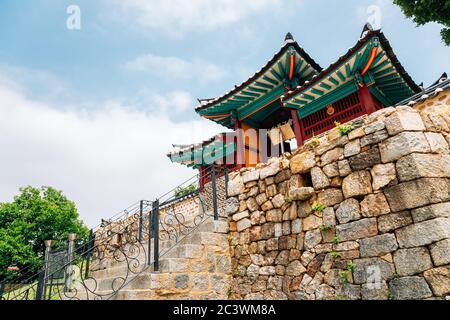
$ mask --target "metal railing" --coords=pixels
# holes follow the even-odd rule
[[[160,268],[160,259],[174,248],[179,242],[196,229],[210,216],[219,219],[216,171],[213,166],[210,195],[206,190],[201,193],[198,190],[180,197],[175,191],[179,188],[200,181],[203,177],[195,176],[153,201],[141,200],[108,220],[104,220],[100,226],[91,230],[88,241],[75,248],[73,234],[69,240],[67,249],[63,251],[52,250],[52,242],[46,242],[45,261],[42,271],[23,278],[18,284],[12,280],[0,282],[0,300],[107,300],[113,297],[137,276],[146,271],[158,272]],[[199,209],[189,216],[178,203],[191,198],[194,207]],[[212,198],[212,212],[208,212],[204,197]],[[110,272],[110,270],[121,271],[117,274]],[[228,172],[225,172],[225,182],[228,178]]]

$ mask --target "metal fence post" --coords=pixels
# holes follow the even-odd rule
[[[218,216],[217,197],[216,182],[216,169],[214,164],[213,163],[211,171],[212,177],[212,188],[213,204],[214,220],[216,220],[217,221],[219,217]]]
[[[147,265],[150,266],[151,264],[151,252],[153,232],[153,208],[152,211],[149,212],[148,217],[148,234],[147,253]]]
[[[36,300],[44,300],[45,296],[47,277],[48,275],[49,261],[51,249],[53,242],[52,240],[46,240],[45,242],[44,240],[45,246],[45,259],[44,268],[40,274],[38,284],[36,295]]]
[[[156,200],[153,204],[153,210],[152,208],[153,216],[153,225],[154,247],[154,271],[159,271],[159,200]]]
[[[74,233],[70,233],[68,237],[68,242],[69,240],[68,247],[67,257],[66,274],[65,291],[68,292],[72,291],[73,270],[74,251],[75,245],[75,241],[77,237],[78,236]]]
[[[85,256],[86,261],[85,278],[85,279],[89,277],[90,260],[92,255],[92,251],[94,244],[95,238],[94,234],[93,229],[91,229],[89,234],[89,238],[86,253],[86,258]]]
[[[142,240],[142,233],[143,215],[143,211],[144,201],[142,200],[141,199],[140,204],[139,218],[138,235],[138,241],[141,242]]]
[[[225,167],[224,169],[224,173],[225,187],[225,193],[227,199],[228,197],[228,187],[229,179],[228,172],[228,168]]]

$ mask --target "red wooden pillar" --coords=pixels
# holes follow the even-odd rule
[[[241,125],[238,119],[234,119],[234,127],[236,135],[236,168],[239,169],[245,167],[245,153],[244,144]]]
[[[296,110],[291,109],[291,117],[293,121],[294,127],[294,131],[296,138],[298,147],[302,146],[304,141],[303,136],[303,132],[301,124],[301,120],[299,119],[298,114]]]
[[[367,86],[363,86],[358,91],[358,95],[361,103],[367,114],[370,114],[376,111],[377,111],[375,101],[369,90]]]

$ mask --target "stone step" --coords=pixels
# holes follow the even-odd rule
[[[163,258],[183,258],[192,259],[201,258],[201,257],[203,250],[203,246],[201,245],[189,244],[182,244],[177,246],[176,246],[171,250],[167,252],[168,253],[163,256]]]
[[[159,261],[159,271],[162,272],[169,272],[167,273],[176,272],[178,273],[187,272],[189,268],[189,259],[179,258],[164,258]]]
[[[95,292],[112,291],[112,290],[116,291],[126,289],[128,290],[145,289],[153,289],[152,284],[152,273],[148,272],[143,272],[140,274],[129,274],[128,277],[116,277],[97,279],[97,287]],[[124,285],[125,286],[121,289],[120,288]]]

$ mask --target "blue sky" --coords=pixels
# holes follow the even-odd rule
[[[450,48],[443,45],[439,36],[440,26],[435,24],[417,27],[389,0],[362,1],[302,0],[221,0],[163,1],[141,0],[0,0],[0,147],[10,150],[8,157],[1,160],[0,173],[0,201],[9,201],[21,185],[53,185],[63,190],[77,202],[82,216],[90,225],[142,197],[152,198],[170,188],[195,172],[170,163],[165,157],[171,143],[195,142],[224,129],[197,117],[193,110],[198,97],[213,97],[224,93],[259,69],[281,46],[286,32],[291,31],[298,42],[322,67],[326,67],[355,44],[367,19],[373,17],[373,5],[380,11],[379,21],[401,63],[417,83],[431,84],[443,71],[450,71]],[[81,10],[81,30],[67,30],[68,5],[78,5]],[[140,159],[130,156],[139,149]],[[166,183],[154,183],[163,179]]]

